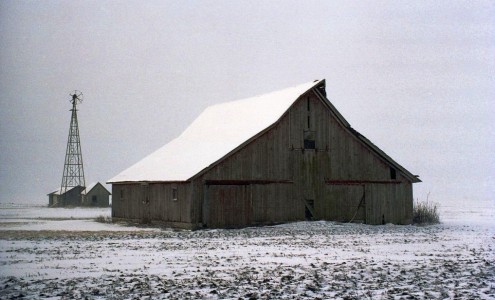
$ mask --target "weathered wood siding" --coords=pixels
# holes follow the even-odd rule
[[[365,210],[365,187],[361,185],[327,185],[320,201],[317,201],[315,211],[317,214],[316,218],[321,219],[325,219],[343,222],[347,222],[351,221],[364,223],[366,221]]]
[[[396,170],[396,183],[333,185],[326,184],[326,180],[381,181],[391,181],[391,165],[378,155],[341,124],[328,106],[312,91],[300,98],[276,125],[193,180],[194,192],[191,216],[194,223],[215,222],[207,225],[223,226],[221,214],[242,213],[244,217],[239,217],[238,226],[261,223],[282,222],[305,219],[305,200],[314,202],[314,218],[341,221],[357,221],[381,225],[383,221],[407,225],[412,219],[412,184]],[[293,184],[282,184],[276,183],[260,185],[214,187],[215,193],[205,193],[206,189],[213,189],[204,183],[210,180],[246,180],[289,181]],[[304,131],[311,131],[315,138],[316,149],[304,149]],[[224,198],[229,195],[236,198],[224,203],[225,209],[217,198]],[[235,226],[235,220],[230,220],[228,226]],[[248,197],[251,201],[249,205],[245,204]]]
[[[84,195],[83,196],[83,205],[87,206],[100,207],[105,207],[109,206],[109,192],[100,184],[98,184],[92,188],[89,192]]]
[[[208,187],[207,191],[209,203],[208,208],[208,227],[240,227],[252,224],[253,212],[251,195],[251,191],[248,185],[233,185],[221,186],[216,185]]]
[[[292,184],[284,183],[273,183],[271,184],[218,185],[204,185],[203,214],[202,222],[209,227],[242,227],[250,225],[273,223],[280,223],[298,220],[304,217],[304,203],[298,199],[292,197]]]
[[[58,204],[55,204],[55,206],[81,206],[82,202],[82,198],[81,193],[83,189],[83,187],[79,186],[77,186],[68,191],[62,195],[57,196]]]
[[[50,193],[52,194],[48,194],[49,198],[49,207],[53,206],[58,203],[59,199],[58,201],[58,195],[54,194],[56,193]]]
[[[134,184],[112,184],[112,217],[126,219],[130,219],[146,223],[160,222],[171,223],[180,226],[180,223],[189,224],[193,223],[191,217],[191,183],[138,183]],[[177,189],[177,199],[173,200],[173,189]]]
[[[384,224],[388,223],[401,224],[410,224],[412,221],[413,201],[412,194],[412,184],[408,183],[402,183],[399,185],[393,185],[371,184],[366,186],[366,219],[368,224]]]

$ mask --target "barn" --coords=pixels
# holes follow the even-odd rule
[[[109,180],[112,185],[112,217],[117,220],[121,219],[149,223],[163,223],[170,226],[186,228],[228,228],[306,220],[326,220],[372,224],[408,224],[412,223],[413,197],[413,184],[421,181],[355,130],[349,124],[326,97],[325,80],[317,80],[298,86],[251,98],[210,106],[177,138]]]

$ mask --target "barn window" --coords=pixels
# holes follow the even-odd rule
[[[311,127],[311,122],[310,117],[308,114],[307,121],[307,128],[310,129]]]
[[[177,188],[172,188],[172,199],[173,201],[177,201],[178,199],[178,193]]]
[[[94,195],[92,197],[92,203],[97,203],[97,197],[98,196]]]
[[[123,199],[124,197],[124,189],[121,189],[120,192],[120,198]]]
[[[392,167],[390,167],[390,176],[392,180],[398,179],[397,178],[396,170]]]
[[[304,149],[316,149],[315,138],[315,132],[313,131],[304,131]]]

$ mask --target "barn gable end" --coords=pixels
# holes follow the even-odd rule
[[[112,215],[117,218],[167,222],[183,227],[243,227],[248,225],[277,223],[308,219],[363,222],[370,224],[394,223],[399,224],[409,224],[412,220],[412,183],[420,180],[394,161],[364,137],[354,130],[326,98],[324,80],[303,85],[303,89],[296,89],[292,99],[283,102],[285,108],[273,115],[263,128],[224,151],[213,161],[205,165],[189,177],[175,182],[168,180],[119,180],[133,176],[118,176],[113,181],[114,206]],[[174,193],[182,193],[180,203],[174,203]],[[167,165],[158,165],[163,169]]]

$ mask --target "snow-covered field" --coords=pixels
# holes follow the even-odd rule
[[[443,206],[441,212],[442,224],[431,226],[375,226],[329,222],[300,222],[275,226],[229,230],[182,231],[93,222],[96,216],[110,216],[110,209],[69,209],[0,205],[0,299],[23,297],[30,298],[75,299],[83,298],[98,299],[148,298],[179,299],[417,299],[495,299],[495,210],[491,202],[466,210],[457,205]]]

